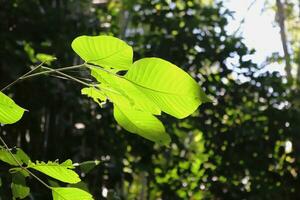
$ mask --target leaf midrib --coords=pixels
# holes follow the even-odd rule
[[[183,97],[187,97],[191,98],[188,94],[184,94],[172,93],[164,91],[162,91],[151,88],[144,86],[129,79],[124,76],[121,76],[117,74],[111,72],[99,66],[92,65],[91,67],[97,67],[97,69],[99,69],[105,72],[113,75],[123,79],[130,82],[131,83],[145,89],[150,90],[154,92],[162,93],[164,94],[176,96]],[[195,96],[198,97],[200,100],[200,97],[199,96]]]

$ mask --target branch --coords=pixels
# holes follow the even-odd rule
[[[43,61],[42,63],[32,69],[17,79],[9,84],[3,88],[2,87],[1,92],[5,91],[5,90],[14,85],[18,82],[24,77],[25,77],[34,71],[40,68],[44,63]]]
[[[51,190],[51,187],[38,177],[33,173],[23,166],[22,165],[11,151],[10,149],[1,136],[0,135],[0,140],[1,142],[4,146],[6,150],[7,150],[14,160],[19,166],[21,168],[27,172],[33,177],[46,187]]]

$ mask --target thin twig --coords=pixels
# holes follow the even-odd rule
[[[28,75],[21,78],[20,79],[24,80],[30,78],[41,75],[56,72],[52,70],[51,71],[49,70],[45,71],[39,72],[32,74]],[[83,64],[77,65],[66,67],[54,69],[57,71],[64,71],[73,69],[77,69],[82,67],[86,64],[85,63]]]
[[[41,67],[43,68],[56,73],[68,78],[72,80],[82,84],[86,86],[90,87],[91,85],[85,82],[71,76],[55,69],[50,68],[43,66]]]
[[[9,84],[3,88],[1,89],[1,93],[2,92],[15,84],[19,81],[24,77],[28,75],[34,71],[40,68],[44,63],[43,61],[42,63],[32,69],[20,77],[18,78],[14,81]]]
[[[46,187],[51,190],[51,187],[38,177],[26,168],[23,166],[22,165],[11,151],[10,149],[1,136],[0,135],[0,140],[1,142],[12,157],[14,160],[19,166],[21,168],[27,172],[33,177]]]

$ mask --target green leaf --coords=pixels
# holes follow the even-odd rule
[[[19,166],[19,165],[12,156],[5,148],[1,147],[0,148],[0,160],[14,166]],[[21,149],[17,148],[16,151],[17,149],[16,153],[13,153],[13,154],[18,162],[22,164],[24,163],[27,164],[29,160],[29,157]]]
[[[20,173],[16,173],[12,175],[12,182],[11,186],[13,197],[13,199],[18,199],[16,198],[24,199],[26,197],[30,194],[30,188],[26,186],[26,184],[25,177]]]
[[[77,188],[66,188],[58,187],[54,187],[53,186],[52,191],[53,200],[92,200],[94,199],[92,195],[85,191]]]
[[[67,183],[76,183],[81,181],[77,173],[70,169],[74,169],[74,167],[71,160],[66,160],[66,161],[60,164],[56,162],[54,162],[48,161],[48,163],[36,161],[38,162],[34,163],[29,162],[28,164],[28,168],[31,168],[41,172],[53,178],[61,181]]]
[[[55,56],[47,54],[41,53],[40,53],[36,54],[37,61],[38,60],[48,65],[52,64],[50,63],[57,59]]]
[[[80,163],[76,165],[74,163],[74,166],[79,166],[80,170],[85,173],[87,173],[91,171],[93,169],[100,164],[100,161],[98,160],[94,160],[92,161],[87,161]]]
[[[98,103],[101,108],[104,103],[105,103],[107,99],[104,93],[100,90],[94,87],[86,87],[88,88],[84,88],[81,90],[81,94],[86,95],[91,98],[97,103]]]
[[[131,68],[128,71],[125,76],[127,80],[135,84],[137,88],[145,94],[150,99],[164,112],[173,116],[177,118],[184,118],[193,113],[198,107],[202,103],[210,101],[195,80],[184,71],[173,64],[169,62],[159,58],[145,58],[135,62]]]
[[[123,128],[132,133],[135,133],[141,136],[154,142],[156,142],[160,144],[167,145],[169,144],[171,140],[169,136],[165,131],[165,129],[163,125],[156,117],[149,113],[133,109],[129,107],[126,107],[118,105],[114,105],[114,116],[116,120]]]
[[[4,94],[5,93],[0,92],[0,124],[12,124],[20,120],[22,117],[25,110],[25,109],[19,106],[10,98]]]
[[[98,85],[105,95],[109,98],[109,100],[115,104],[120,105],[126,107],[131,107],[135,109],[147,112],[158,115],[161,113],[160,108],[140,90],[136,86],[136,85],[131,82],[127,80],[123,77],[100,68],[94,67],[90,67],[92,74],[98,81],[103,84]]]
[[[18,157],[21,161],[27,165],[30,160],[30,158],[22,149],[18,148],[17,149],[17,154],[16,152],[17,159]]]
[[[133,53],[132,47],[127,44],[123,41],[117,38],[110,36],[79,36],[73,40],[72,45],[73,50],[85,61],[105,68],[113,68],[123,70],[127,70],[132,65]]]
[[[80,182],[79,182],[75,184],[68,184],[68,187],[75,188],[77,188],[83,190],[87,192],[89,192],[88,185],[88,184],[82,181]]]

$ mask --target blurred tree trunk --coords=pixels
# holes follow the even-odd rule
[[[299,46],[298,51],[296,57],[296,61],[297,65],[298,69],[297,67],[297,82],[299,86],[300,84],[300,41],[297,41],[299,45],[298,48]],[[298,0],[298,10],[299,8],[298,12],[299,10],[298,16],[298,20],[300,24],[300,0]]]
[[[277,20],[280,28],[280,32],[281,38],[284,54],[285,64],[286,64],[285,69],[287,76],[287,78],[290,80],[292,78],[291,73],[291,61],[288,47],[288,43],[286,31],[285,22],[285,17],[284,4],[280,1],[282,0],[276,0],[277,12]]]
[[[130,18],[130,14],[127,8],[126,2],[123,2],[121,6],[121,9],[119,17],[119,26],[120,30],[119,33],[119,37],[120,39],[124,39],[126,35],[126,31],[129,24]]]

